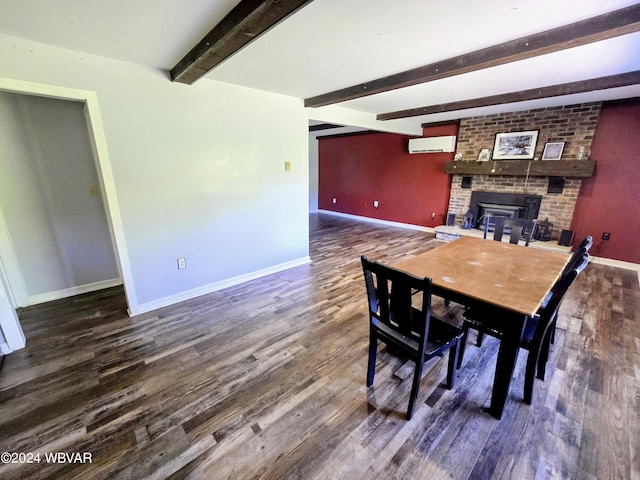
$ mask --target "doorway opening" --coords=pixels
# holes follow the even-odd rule
[[[14,310],[20,307],[123,284],[130,313],[136,304],[113,178],[96,95],[90,92],[0,78],[0,101],[16,118],[5,123],[6,135],[23,148],[11,151],[12,159],[3,158],[5,172],[11,170],[11,177],[3,176],[3,182],[10,182],[12,199],[0,203],[0,308],[12,307],[13,315],[0,319],[4,343],[0,341],[0,348],[5,354],[25,346],[25,338]],[[69,141],[57,136],[61,131],[81,141]]]

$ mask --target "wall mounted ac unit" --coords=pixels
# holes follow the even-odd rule
[[[410,139],[408,145],[408,150],[410,154],[423,153],[450,152],[455,152],[456,136],[439,136],[441,137],[418,138]]]

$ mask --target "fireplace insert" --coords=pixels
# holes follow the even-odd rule
[[[476,191],[472,193],[470,207],[470,212],[473,216],[473,228],[484,229],[484,223],[487,218],[491,222],[491,218],[497,216],[523,218],[531,220],[537,219],[542,199],[541,195],[531,195],[515,193],[489,192]],[[489,230],[493,230],[493,225],[489,222]]]

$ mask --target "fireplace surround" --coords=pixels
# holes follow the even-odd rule
[[[564,141],[565,145],[561,160],[577,160],[580,149],[590,150],[593,137],[600,113],[601,104],[596,102],[513,112],[466,118],[461,119],[459,128],[456,152],[462,155],[463,159],[476,160],[481,148],[491,148],[494,142],[496,132],[517,131],[540,129],[540,134],[536,154],[541,155],[546,142]],[[562,230],[571,228],[575,206],[581,189],[582,178],[563,173],[564,185],[562,192],[555,193],[549,189],[549,177],[539,172],[532,175],[490,171],[495,167],[503,168],[504,163],[497,162],[479,162],[479,170],[474,173],[464,173],[473,176],[472,188],[462,188],[462,174],[451,171],[452,177],[448,213],[456,215],[456,224],[460,225],[463,215],[470,210],[472,193],[477,192],[515,193],[542,198],[537,215],[538,219],[548,218],[553,225],[552,240],[557,240]],[[522,165],[527,165],[525,172],[531,173],[529,166],[533,169],[546,165],[549,161],[537,161],[531,162],[522,161]],[[471,211],[474,215],[474,220],[478,219],[477,204]],[[489,163],[492,167],[488,172],[480,171]],[[510,204],[510,202],[501,202],[483,201],[483,203]],[[450,162],[454,165],[458,162]]]

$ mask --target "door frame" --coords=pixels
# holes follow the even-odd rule
[[[103,124],[96,92],[23,81],[0,77],[0,91],[46,97],[79,102],[83,103],[89,138],[92,149],[111,238],[120,277],[123,282],[129,313],[137,310],[137,300],[123,226]],[[22,298],[26,291],[15,253],[12,248],[7,248],[7,241],[0,241],[0,254],[9,267],[9,272],[0,261],[0,279],[4,278],[8,283],[2,290],[7,289],[6,302],[15,310],[15,296]],[[25,346],[24,335],[14,310],[13,318],[5,318],[4,314],[0,316],[0,325],[6,341],[6,348],[12,351]],[[5,301],[0,290],[0,303]],[[8,240],[8,231],[5,229]],[[0,309],[4,313],[5,309]]]

